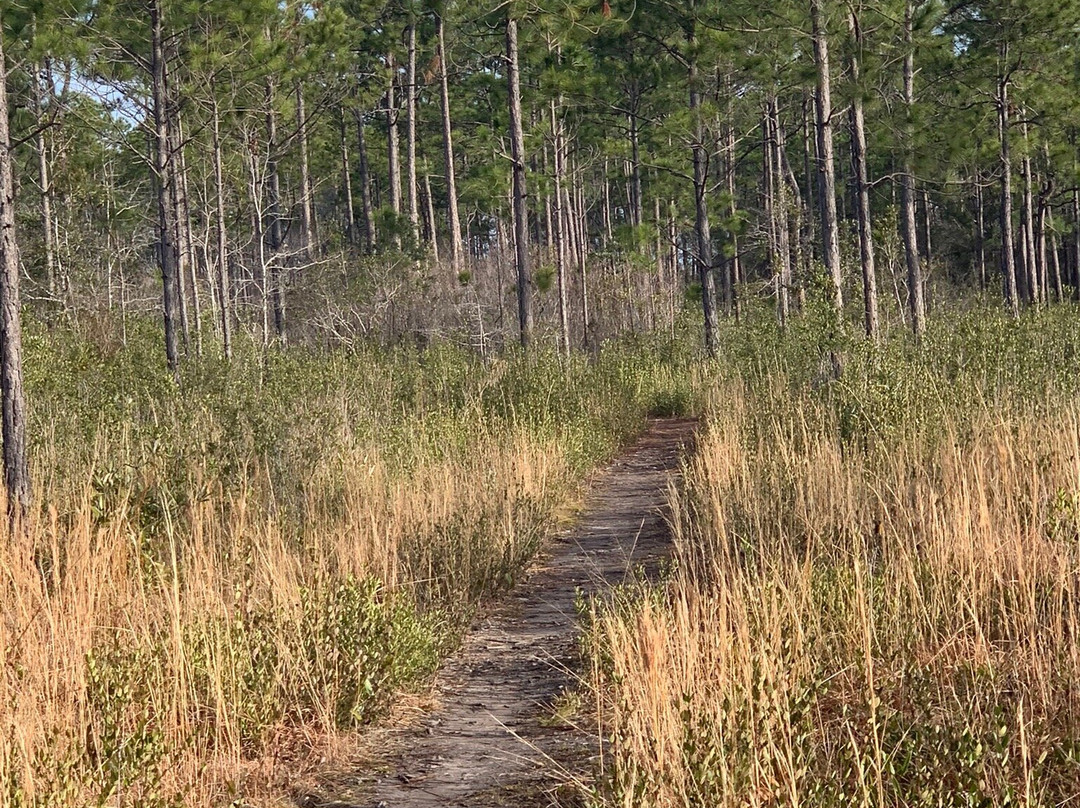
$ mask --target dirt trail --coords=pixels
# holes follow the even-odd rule
[[[457,654],[444,666],[436,684],[440,707],[417,726],[392,733],[387,743],[389,761],[383,773],[359,787],[346,800],[330,804],[360,808],[537,807],[559,804],[559,769],[568,766],[587,773],[595,750],[595,731],[573,729],[550,718],[561,694],[572,685],[578,654],[574,603],[577,589],[595,593],[619,582],[639,564],[654,568],[668,554],[670,537],[663,511],[668,482],[677,471],[681,448],[690,441],[695,421],[667,419],[653,422],[644,435],[594,480],[581,517],[565,534],[554,539],[527,579],[474,628]]]

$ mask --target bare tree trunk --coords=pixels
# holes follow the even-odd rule
[[[915,183],[912,166],[911,146],[913,122],[914,90],[914,72],[913,13],[912,0],[907,0],[905,4],[904,30],[903,90],[905,109],[905,130],[907,134],[901,188],[901,226],[907,272],[908,294],[908,307],[911,314],[913,331],[916,342],[921,341],[925,328],[924,282],[918,246],[916,214]]]
[[[168,367],[178,379],[179,354],[176,323],[178,301],[177,288],[177,267],[172,216],[174,209],[172,204],[169,123],[161,0],[150,0],[149,9],[151,20],[151,71],[154,130],[154,167],[158,212],[158,261],[163,283],[163,315],[166,358]]]
[[[300,254],[303,260],[307,261],[311,259],[315,249],[314,220],[309,155],[309,132],[302,84],[298,82],[296,88],[296,106],[297,128],[299,143],[300,177],[301,250]]]
[[[729,86],[729,98],[728,119],[725,129],[725,166],[726,186],[728,194],[728,214],[732,222],[736,221],[737,216],[736,187],[735,183],[736,173],[736,138],[734,124],[733,106],[734,90]],[[734,305],[738,314],[740,295],[736,290],[743,281],[743,277],[738,234],[734,231],[729,234],[731,252],[727,273]]]
[[[705,129],[701,110],[701,101],[696,60],[692,59],[689,66],[689,106],[694,128],[692,154],[695,202],[695,231],[697,243],[697,265],[701,288],[706,350],[710,356],[715,357],[718,349],[717,334],[719,325],[715,305],[715,287],[710,226],[707,207],[708,179]],[[691,51],[694,46],[692,32],[688,36],[688,43]]]
[[[396,218],[401,214],[401,205],[400,152],[398,126],[398,113],[395,89],[397,77],[397,65],[393,53],[389,52],[386,58],[391,77],[384,99],[387,121],[388,188],[391,208]],[[400,239],[395,231],[394,238],[395,244],[400,245]]]
[[[1053,287],[1056,301],[1060,304],[1064,299],[1064,289],[1063,276],[1060,257],[1061,253],[1061,248],[1058,236],[1054,226],[1053,217],[1053,210],[1051,207],[1048,211],[1050,238],[1049,236]]]
[[[458,205],[455,170],[448,82],[448,65],[446,57],[444,20],[441,14],[436,14],[437,56],[439,65],[444,157],[444,167],[447,196],[447,209],[451,248],[451,267],[455,278],[462,270],[462,238]],[[524,164],[521,168],[523,177]]]
[[[195,241],[192,225],[189,190],[189,182],[186,159],[186,152],[182,121],[178,116],[176,122],[177,140],[174,157],[176,168],[176,184],[178,192],[178,205],[177,214],[180,234],[179,243],[184,256],[184,262],[187,270],[186,281],[190,290],[193,309],[196,353],[201,356],[203,351],[202,332],[202,311],[197,272]]]
[[[563,352],[569,357],[570,351],[570,342],[567,295],[566,254],[564,219],[566,211],[562,203],[565,163],[562,127],[557,115],[557,106],[562,103],[552,99],[550,103],[550,112],[553,140],[554,162],[554,192],[556,207],[551,218],[552,234],[555,250],[559,299],[559,309],[561,344]]]
[[[870,190],[867,161],[867,150],[863,104],[860,84],[860,52],[863,46],[863,36],[855,5],[850,5],[849,10],[849,24],[854,46],[850,59],[849,68],[854,90],[851,108],[851,153],[857,203],[856,207],[860,248],[860,261],[863,279],[864,303],[864,326],[867,335],[875,340],[879,334],[876,272],[870,202]]]
[[[983,192],[981,178],[977,170],[975,175],[974,216],[975,271],[978,278],[981,290],[985,291],[987,287],[984,209]]]
[[[224,356],[227,360],[232,359],[231,289],[230,291],[228,263],[227,228],[225,204],[225,188],[221,137],[220,132],[220,115],[216,97],[213,102],[213,120],[212,124],[214,176],[216,191],[217,285],[220,302],[220,323]]]
[[[824,27],[822,0],[810,0],[813,40],[814,60],[817,73],[817,84],[815,98],[818,151],[818,168],[824,262],[832,285],[833,305],[838,313],[842,313],[843,305],[842,275],[836,193],[836,183],[832,120],[831,80],[827,32]]]
[[[430,175],[425,173],[425,198],[428,223],[431,238],[430,242],[432,250],[432,258],[437,265],[439,261],[439,252],[437,228],[431,189]]]
[[[277,150],[278,146],[276,113],[274,109],[274,82],[268,82],[266,89],[267,163],[267,211],[270,258],[269,282],[274,318],[275,332],[279,341],[284,344],[286,340],[285,310],[283,269],[281,265],[281,252],[283,244],[283,236],[280,201],[281,197]]]
[[[769,135],[767,142],[768,151],[767,168],[771,192],[772,226],[774,233],[774,255],[777,290],[778,319],[782,327],[787,324],[790,311],[791,255],[789,238],[787,183],[784,176],[783,157],[783,131],[780,124],[778,100],[775,95],[770,98],[767,111]]]
[[[512,157],[513,206],[517,279],[518,316],[521,346],[527,350],[531,338],[532,318],[530,301],[531,283],[528,264],[526,179],[525,174],[525,155],[518,57],[518,41],[517,20],[508,16],[506,24],[506,47],[510,134]]]
[[[406,32],[407,48],[406,97],[406,192],[409,220],[414,244],[419,241],[420,221],[419,212],[416,154],[417,122],[416,109],[417,93],[417,81],[416,76],[417,48],[416,23],[410,23]]]
[[[777,319],[781,328],[786,327],[788,316],[788,304],[787,291],[784,285],[779,240],[779,231],[781,227],[779,221],[780,212],[777,202],[777,185],[775,161],[777,151],[774,140],[776,136],[773,118],[774,97],[770,95],[765,102],[762,118],[763,207],[768,227],[769,259],[773,287],[776,298]]]
[[[1015,260],[1012,217],[1013,213],[1012,198],[1012,167],[1009,138],[1009,105],[1008,93],[1009,79],[1003,76],[999,81],[997,99],[1000,146],[999,157],[1001,172],[1001,225],[1002,247],[1001,261],[1003,276],[1003,289],[1006,306],[1014,317],[1019,317],[1019,302],[1017,294],[1017,277]],[[1007,60],[1008,50],[1007,44],[1003,49],[1003,62]]]
[[[9,108],[6,88],[7,74],[6,56],[0,40],[0,392],[2,396],[2,432],[4,475],[7,494],[7,508],[13,531],[18,530],[20,521],[31,501],[31,490],[27,452],[26,424],[27,417],[23,384],[19,284],[19,263],[16,227],[13,148],[9,128]],[[160,24],[155,28],[160,32]]]
[[[642,225],[643,217],[642,186],[640,165],[639,124],[636,113],[632,112],[629,117],[629,134],[631,150],[630,173],[631,207],[631,223],[636,227]],[[636,100],[633,105],[636,110]]]
[[[357,128],[358,170],[361,189],[361,212],[364,219],[365,241],[366,250],[369,254],[374,252],[377,244],[377,237],[371,189],[371,183],[365,136],[365,125],[363,113],[357,109],[355,113]]]
[[[168,114],[170,123],[168,131],[170,154],[169,158],[170,188],[171,221],[173,226],[173,239],[176,268],[177,295],[183,348],[186,355],[190,350],[190,326],[187,303],[187,288],[190,284],[189,278],[188,251],[185,236],[179,164],[180,147],[178,133],[178,121],[173,116],[176,105],[172,103]]]
[[[602,202],[603,207],[602,212],[602,220],[604,244],[606,246],[612,241],[613,235],[613,231],[611,211],[611,204],[610,182],[608,174],[608,162],[606,158],[603,167]]]
[[[270,340],[270,298],[264,223],[264,214],[259,177],[259,154],[253,144],[249,151],[249,166],[248,189],[251,205],[251,221],[255,262],[256,282],[260,293],[261,323],[260,333],[263,348],[268,347]]]
[[[1028,302],[1036,304],[1043,302],[1041,297],[1043,267],[1040,263],[1040,258],[1035,223],[1035,211],[1034,182],[1030,152],[1030,144],[1027,121],[1022,126],[1025,148],[1024,156],[1021,166],[1024,185],[1022,203],[1022,214],[1025,239],[1025,262]]]
[[[46,81],[47,97],[52,98],[53,93],[47,82],[47,71],[40,65],[35,65],[31,82],[37,131],[35,137],[35,149],[37,154],[44,261],[46,287],[50,298],[55,298],[57,292],[56,285],[56,268],[55,241],[53,229],[52,196],[46,127],[44,123],[45,109],[41,82]]]
[[[356,231],[356,224],[351,173],[351,168],[349,154],[345,110],[342,108],[340,122],[340,156],[342,164],[342,172],[343,192],[346,210],[345,235],[347,244],[353,245],[357,244]],[[371,249],[370,242],[368,247],[369,253]]]

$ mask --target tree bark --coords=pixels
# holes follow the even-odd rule
[[[47,137],[44,122],[45,111],[44,104],[44,97],[52,98],[52,90],[46,82],[46,92],[42,92],[42,83],[47,81],[48,71],[39,65],[35,65],[31,82],[37,131],[35,137],[35,150],[37,155],[44,262],[46,288],[50,298],[56,298],[56,269],[55,240],[53,228],[52,195]]]
[[[189,183],[182,119],[177,118],[178,143],[177,150],[178,182],[180,193],[180,208],[178,212],[182,226],[182,241],[187,258],[188,277],[193,307],[196,352],[200,357],[203,352],[202,327],[202,300],[199,292],[198,273],[198,263],[196,253],[196,244],[192,224]]]
[[[357,244],[356,231],[356,224],[351,173],[351,168],[348,144],[345,109],[341,109],[339,138],[340,142],[340,156],[342,167],[342,183],[345,206],[345,239],[348,244],[353,245]]]
[[[384,99],[387,122],[388,187],[391,208],[396,218],[401,213],[400,143],[398,128],[398,113],[396,95],[397,64],[394,56],[391,51],[386,58],[390,79]],[[400,239],[395,232],[394,242],[400,245]]]
[[[1001,262],[1003,277],[1003,291],[1005,303],[1013,317],[1019,317],[1019,302],[1017,294],[1017,282],[1012,219],[1013,215],[1012,194],[1012,166],[1009,136],[1009,127],[1010,123],[1008,90],[1009,80],[1008,76],[999,77],[996,102],[998,110],[999,140],[1000,144],[999,157],[1001,176],[1001,199],[1000,216],[1002,241]],[[1004,56],[1008,58],[1008,46],[1003,46]]]
[[[849,25],[854,45],[849,64],[850,75],[854,90],[851,107],[851,154],[856,196],[856,205],[860,250],[860,263],[862,272],[864,299],[864,326],[867,336],[875,340],[878,335],[878,302],[874,247],[871,216],[866,137],[862,94],[860,84],[860,53],[863,46],[863,36],[855,5],[850,5],[849,10]]]
[[[904,98],[906,143],[903,158],[904,162],[901,181],[901,225],[907,273],[908,303],[915,342],[921,341],[925,328],[924,284],[918,244],[916,213],[916,190],[912,164],[911,143],[913,136],[914,76],[913,11],[912,0],[907,0],[905,4],[904,23],[903,94]]]
[[[987,287],[987,268],[986,263],[984,205],[981,178],[977,170],[975,177],[974,200],[974,221],[975,271],[979,281],[980,289],[985,291]]]
[[[299,143],[300,183],[301,244],[300,257],[306,261],[311,260],[315,250],[315,230],[312,200],[313,195],[310,172],[309,147],[309,136],[305,102],[302,84],[298,82],[296,88],[296,106],[297,130]]]
[[[528,264],[527,221],[527,199],[525,169],[525,155],[518,57],[518,39],[517,20],[508,16],[506,24],[506,51],[510,134],[512,157],[512,172],[513,204],[517,282],[518,314],[520,341],[523,348],[528,349],[531,337],[532,324],[531,301],[531,281]]]
[[[711,357],[717,356],[718,322],[715,301],[715,285],[710,226],[707,203],[708,187],[708,177],[704,122],[701,112],[701,98],[696,60],[692,57],[689,66],[688,74],[689,92],[689,107],[694,127],[692,149],[693,175],[695,202],[695,232],[697,244],[697,257],[698,274],[701,288],[706,350]],[[692,31],[687,38],[690,52],[694,47]]]
[[[217,286],[220,303],[220,323],[224,356],[228,360],[232,358],[231,294],[229,279],[226,211],[225,206],[225,189],[222,148],[220,129],[220,114],[216,97],[213,102],[213,116],[212,125],[214,176],[216,191]]]
[[[554,241],[559,299],[559,309],[561,348],[567,357],[570,353],[570,342],[567,295],[565,227],[564,223],[566,211],[562,201],[565,169],[565,157],[562,126],[557,114],[558,103],[553,98],[550,103],[550,111],[553,141],[554,163],[554,186],[555,208],[552,214],[552,237]]]
[[[1034,183],[1030,153],[1030,143],[1027,120],[1022,123],[1022,133],[1025,147],[1021,167],[1023,183],[1021,213],[1024,236],[1024,253],[1023,260],[1025,272],[1024,283],[1027,302],[1031,304],[1041,304],[1042,272],[1040,265],[1035,223]]]
[[[6,55],[0,38],[0,394],[2,398],[2,430],[3,456],[8,515],[14,532],[19,529],[20,521],[31,502],[31,490],[27,451],[26,423],[27,419],[23,382],[19,286],[19,261],[16,234],[16,214],[14,192],[14,158],[9,126],[9,108],[6,88],[7,74]],[[160,32],[160,18],[156,29]]]
[[[278,340],[284,343],[286,339],[285,311],[283,270],[280,255],[283,244],[280,179],[277,150],[278,146],[276,113],[274,109],[274,83],[268,81],[266,91],[267,163],[267,218],[270,254],[268,278],[273,309],[275,332]]]
[[[832,122],[831,76],[827,33],[825,29],[821,0],[810,0],[814,59],[817,75],[817,81],[815,98],[818,153],[818,168],[824,262],[832,288],[832,304],[838,313],[842,313],[843,305],[842,275],[836,193],[836,181]]]
[[[178,380],[179,351],[176,325],[178,301],[177,288],[177,266],[175,246],[173,239],[174,224],[172,220],[170,146],[163,25],[161,0],[150,0],[149,7],[151,22],[151,60],[150,64],[154,129],[154,174],[158,212],[158,261],[163,283],[163,323],[167,366]]]
[[[420,225],[416,155],[417,121],[417,79],[416,75],[417,49],[416,23],[410,23],[406,31],[407,51],[406,88],[406,196],[412,239],[414,243],[419,242]]]
[[[437,55],[439,66],[444,158],[444,173],[447,196],[447,210],[451,247],[451,267],[454,277],[458,276],[462,270],[462,253],[461,232],[456,183],[448,81],[448,69],[445,44],[445,28],[443,16],[437,13],[435,17],[437,42]],[[521,165],[522,175],[525,167]]]
[[[374,213],[374,207],[371,191],[371,182],[365,135],[365,125],[363,113],[356,109],[355,114],[357,129],[357,153],[359,181],[361,188],[361,211],[364,221],[365,243],[366,250],[369,254],[375,251],[377,243],[377,236]]]
[[[1080,300],[1080,189],[1074,188],[1072,196],[1073,224],[1073,262],[1072,273],[1073,295],[1074,300]]]
[[[642,184],[641,180],[640,161],[639,124],[636,113],[637,102],[635,98],[632,104],[634,109],[629,116],[629,135],[631,150],[630,172],[631,224],[636,227],[642,225],[643,217]]]
[[[768,224],[769,242],[769,259],[776,298],[777,318],[781,328],[786,327],[789,313],[789,303],[785,264],[789,259],[785,248],[781,246],[781,237],[787,233],[786,216],[779,198],[779,191],[783,184],[777,165],[779,151],[776,140],[779,134],[776,107],[777,103],[774,94],[766,100],[762,124],[763,137],[764,209]]]
[[[430,233],[430,243],[432,250],[432,258],[437,265],[439,261],[439,252],[437,226],[432,195],[430,178],[430,174],[425,174],[425,197],[428,225]],[[502,293],[500,289],[500,300]]]
[[[790,314],[790,292],[792,280],[789,219],[789,209],[788,188],[784,168],[784,135],[780,120],[778,99],[774,95],[771,100],[771,134],[770,143],[772,151],[770,162],[770,170],[772,177],[774,211],[776,235],[776,250],[778,265],[778,303],[781,325],[786,325]]]

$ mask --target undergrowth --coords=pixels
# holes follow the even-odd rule
[[[129,324],[127,345],[66,330],[28,330],[26,341],[35,507],[25,534],[0,538],[0,806],[147,806],[243,804],[261,799],[278,769],[319,749],[326,739],[376,720],[404,692],[421,685],[459,638],[480,601],[512,585],[586,475],[641,429],[647,414],[685,412],[695,405],[690,348],[651,340],[609,346],[593,359],[510,355],[486,361],[448,345],[319,353],[296,348],[259,355],[248,345],[231,364],[210,358],[185,362],[178,387],[160,364],[156,323]]]
[[[990,309],[939,315],[920,350],[898,336],[877,346],[824,332],[808,317],[783,334],[757,324],[727,334],[725,378],[713,390],[704,432],[672,502],[677,571],[666,580],[588,607],[587,654],[607,742],[593,797],[599,804],[629,806],[1027,806],[1068,804],[1080,779],[1080,708],[1075,683],[1080,675],[1080,541],[1080,380],[1072,366],[1080,346],[1080,324],[1072,310],[1029,313],[1018,324]]]

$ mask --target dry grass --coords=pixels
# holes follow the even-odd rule
[[[908,414],[890,439],[846,440],[836,394],[797,384],[775,371],[766,380],[730,382],[717,391],[706,431],[673,500],[679,569],[663,587],[632,593],[593,613],[593,674],[609,743],[600,790],[606,804],[628,806],[982,806],[1074,804],[1080,775],[1080,407],[1074,398],[1044,397],[1038,408],[983,395],[983,405]]]
[[[445,346],[419,351],[318,355],[295,351],[269,356],[264,364],[190,365],[181,391],[139,361],[154,339],[111,355],[61,335],[33,336],[30,382],[36,499],[42,505],[23,535],[0,537],[0,808],[265,804],[283,800],[298,778],[355,751],[353,733],[423,686],[484,599],[511,585],[569,500],[583,475],[638,428],[655,400],[681,400],[676,377],[645,352],[612,353],[595,364],[560,365],[553,355],[486,362]]]
[[[123,493],[102,517],[88,495],[67,521],[41,519],[24,538],[0,541],[0,597],[5,605],[0,629],[0,780],[10,785],[0,804],[80,804],[103,799],[146,806],[179,798],[205,804],[256,761],[296,753],[326,742],[325,736],[374,715],[384,699],[437,662],[443,644],[452,645],[462,616],[438,607],[419,611],[414,589],[441,604],[427,581],[438,577],[440,593],[491,591],[523,564],[546,526],[549,511],[569,476],[559,448],[519,437],[507,446],[481,436],[476,458],[425,465],[404,478],[394,478],[372,450],[343,457],[344,475],[332,508],[314,501],[303,537],[287,535],[257,483],[233,496],[213,491],[172,520],[167,513],[159,535],[149,538],[131,514],[139,505]]]

